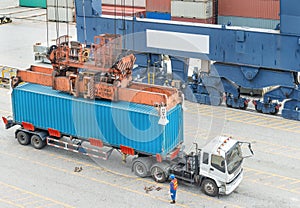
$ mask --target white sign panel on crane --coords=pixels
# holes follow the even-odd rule
[[[146,32],[147,47],[157,48],[162,49],[176,50],[178,51],[193,52],[198,53],[209,54],[209,35],[192,34],[175,32],[152,30],[147,29]]]

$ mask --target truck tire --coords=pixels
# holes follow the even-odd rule
[[[133,170],[135,174],[136,175],[142,178],[146,177],[148,175],[146,165],[140,161],[138,161],[134,163],[133,166]]]
[[[151,169],[151,175],[153,179],[157,182],[162,183],[166,181],[167,179],[167,178],[164,171],[163,170],[163,169],[155,165],[155,167],[154,165]]]
[[[201,185],[202,190],[206,195],[214,197],[218,195],[219,189],[214,181],[210,179],[204,179]]]
[[[42,140],[40,136],[36,135],[32,135],[31,139],[31,143],[34,148],[37,149],[42,149],[46,144],[46,142]]]
[[[248,108],[248,104],[246,104],[244,103],[243,107],[240,107],[240,109],[245,110]]]
[[[27,133],[22,131],[18,131],[16,136],[18,141],[21,145],[28,145],[30,142],[30,135]]]

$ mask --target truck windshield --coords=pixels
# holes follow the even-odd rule
[[[226,154],[226,160],[228,173],[231,174],[240,167],[241,164],[243,160],[242,155],[241,148],[239,143],[236,143]]]

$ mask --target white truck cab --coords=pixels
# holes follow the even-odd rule
[[[200,164],[200,174],[204,178],[201,184],[202,189],[206,194],[211,196],[215,196],[219,194],[224,194],[226,195],[232,193],[238,186],[241,182],[243,177],[243,171],[242,164],[244,158],[252,156],[253,152],[251,148],[251,144],[247,142],[243,142],[235,140],[230,137],[219,136],[209,141],[201,151]],[[243,148],[246,144],[247,149]]]

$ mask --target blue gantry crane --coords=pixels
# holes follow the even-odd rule
[[[101,0],[75,0],[76,9],[77,35],[79,42],[92,43],[95,35],[106,33],[119,34],[123,35],[123,49],[135,51],[137,58],[137,63],[146,66],[157,62],[161,53],[171,56],[173,70],[182,80],[187,81],[187,68],[184,62],[189,58],[193,58],[211,61],[208,69],[193,75],[193,82],[190,86],[197,101],[203,103],[217,105],[221,103],[224,93],[226,97],[226,106],[246,110],[249,100],[241,96],[240,88],[259,89],[272,86],[273,88],[264,94],[261,100],[253,100],[257,112],[276,114],[280,106],[280,102],[284,101],[282,116],[288,119],[300,120],[300,103],[298,75],[300,68],[300,0],[280,0],[280,27],[273,30],[237,27],[225,25],[213,25],[194,23],[175,22],[167,20],[159,20],[140,17],[110,16],[102,15],[101,8]],[[180,57],[179,60],[173,57]]]

